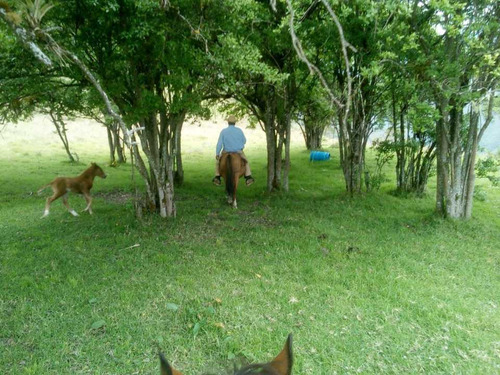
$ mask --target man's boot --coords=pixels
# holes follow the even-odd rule
[[[254,178],[250,175],[249,176],[245,176],[246,184],[248,186],[249,186],[255,182]]]

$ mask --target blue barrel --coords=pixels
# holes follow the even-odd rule
[[[329,152],[317,151],[311,151],[310,154],[310,161],[320,161],[329,160],[330,158],[330,154]]]

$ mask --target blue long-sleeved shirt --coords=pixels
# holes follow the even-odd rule
[[[246,139],[242,130],[234,125],[230,125],[221,131],[217,144],[216,151],[216,155],[219,155],[222,149],[226,152],[237,152],[243,150],[246,143]]]

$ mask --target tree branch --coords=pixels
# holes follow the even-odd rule
[[[42,36],[50,48],[59,56],[66,57],[79,67],[86,77],[98,92],[104,102],[109,115],[118,122],[124,134],[124,141],[130,148],[131,144],[130,135],[131,134],[122,118],[113,108],[111,101],[98,80],[95,76],[87,67],[76,55],[60,46],[48,33],[41,29],[37,29],[38,34]],[[38,60],[48,66],[52,66],[53,62],[41,49],[33,40],[33,34],[29,32],[25,29],[17,25],[7,16],[7,12],[4,8],[0,8],[0,16],[14,32],[23,45],[27,46]]]
[[[51,60],[38,46],[33,40],[34,39],[34,35],[18,25],[12,21],[11,17],[9,17],[10,12],[8,13],[5,8],[0,8],[0,17],[9,27],[14,33],[19,41],[32,52],[34,56],[46,66],[52,66],[53,64]]]

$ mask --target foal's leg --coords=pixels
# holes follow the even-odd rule
[[[92,202],[92,199],[88,191],[83,193],[85,199],[87,203],[87,205],[84,211],[88,211],[90,213],[88,214],[93,214],[91,206]]]
[[[57,199],[63,195],[64,195],[64,193],[60,191],[58,191],[53,188],[54,193],[53,194],[52,196],[47,198],[44,212],[43,216],[40,218],[44,218],[48,216],[49,214],[50,208],[50,204]]]
[[[69,212],[74,216],[79,216],[77,212],[74,210],[70,208],[68,201],[68,193],[66,193],[65,195],[64,193],[62,200],[63,198],[63,203]]]

